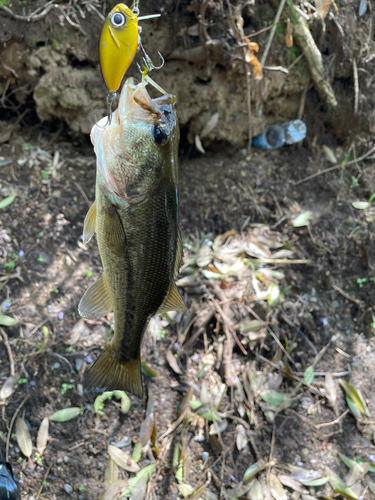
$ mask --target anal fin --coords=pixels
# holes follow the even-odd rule
[[[158,311],[158,315],[169,311],[173,311],[182,312],[186,310],[186,307],[182,298],[178,291],[176,286],[174,282],[172,282],[168,294]]]
[[[89,319],[99,319],[113,310],[112,302],[110,296],[105,277],[104,274],[96,282],[87,289],[80,302],[78,308],[79,314],[83,317]]]
[[[83,236],[83,243],[85,244],[89,242],[93,236],[95,232],[96,218],[96,201],[94,201],[86,215],[84,223]]]

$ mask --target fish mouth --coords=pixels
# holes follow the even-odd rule
[[[117,110],[113,113],[111,122],[110,123],[107,116],[98,121],[93,127],[90,135],[91,139],[97,159],[97,169],[107,190],[118,198],[124,199],[131,202],[133,197],[129,197],[127,193],[126,182],[120,169],[112,170],[110,162],[115,157],[120,158],[126,162],[129,166],[139,167],[137,161],[131,156],[124,151],[121,142],[121,131],[123,122],[130,119],[144,121],[150,123],[157,123],[163,121],[172,111],[172,107],[175,102],[175,97],[166,95],[152,100],[146,89],[147,82],[144,80],[138,84],[134,78],[128,78],[125,83],[121,93]],[[135,194],[134,198],[140,197]]]

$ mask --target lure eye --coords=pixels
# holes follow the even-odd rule
[[[155,125],[152,132],[153,138],[156,144],[160,145],[164,145],[168,140],[168,135],[165,129],[162,125]]]
[[[126,20],[125,16],[121,13],[115,13],[111,18],[111,22],[113,26],[118,28],[124,26],[126,22]]]

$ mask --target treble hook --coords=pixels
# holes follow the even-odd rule
[[[164,58],[163,57],[159,51],[158,54],[161,60],[161,62],[160,66],[155,66],[152,61],[151,59],[146,52],[143,46],[140,37],[139,39],[139,47],[143,54],[142,58],[146,69],[147,69],[147,72],[151,72],[154,69],[158,70],[162,68],[164,66],[165,62]]]
[[[110,91],[107,95],[107,116],[108,118],[107,125],[109,125],[111,124],[112,114],[112,104],[116,97],[116,91]]]

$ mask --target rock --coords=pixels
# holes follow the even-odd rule
[[[209,457],[209,453],[207,452],[203,452],[202,455],[202,461],[205,462],[207,461]]]
[[[73,487],[69,484],[65,484],[64,487],[65,492],[69,495],[71,495],[73,492]]]

